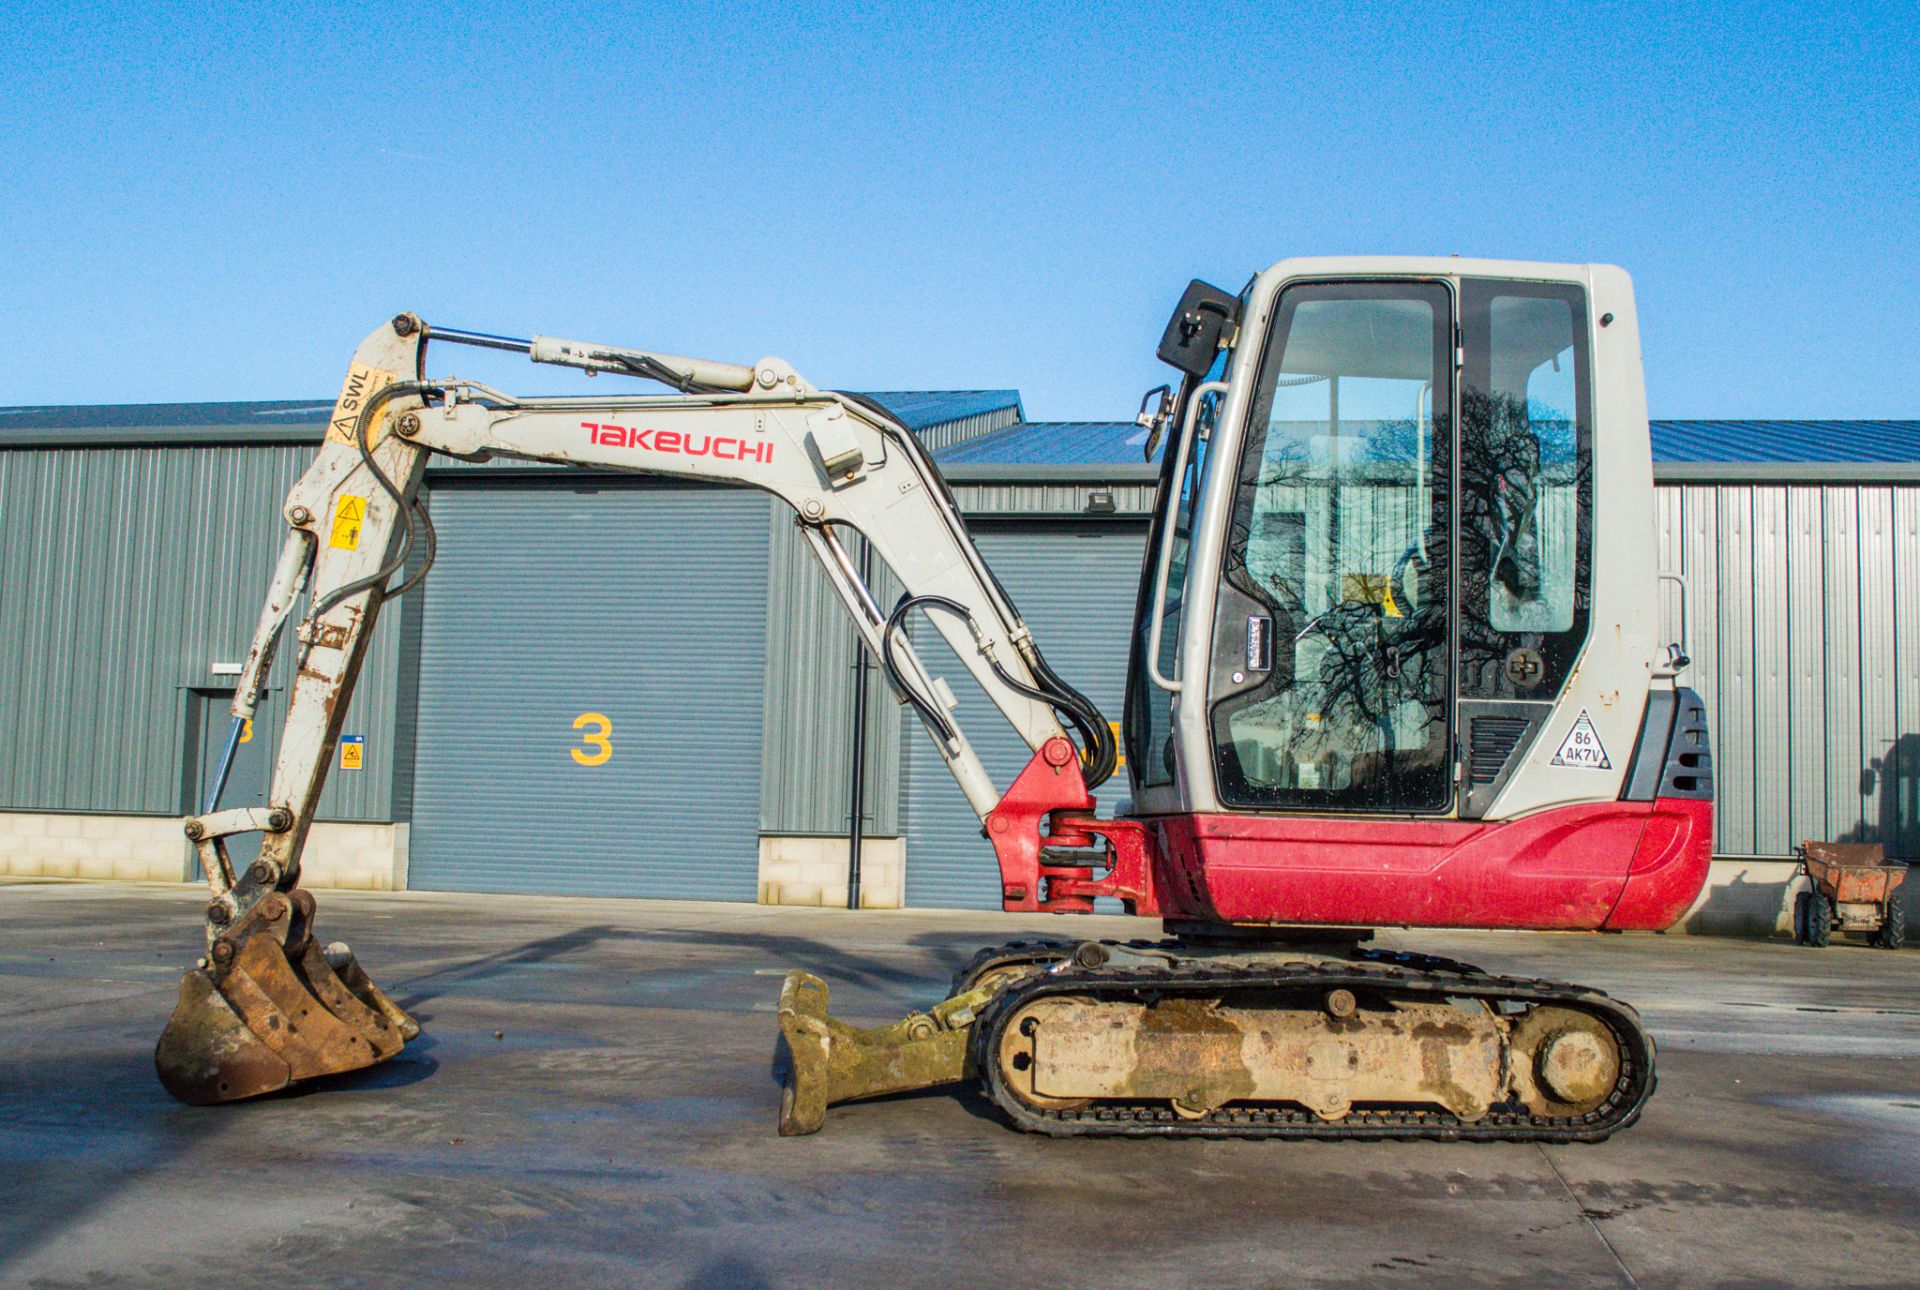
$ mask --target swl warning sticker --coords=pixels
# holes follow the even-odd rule
[[[1610,761],[1587,711],[1582,708],[1574,724],[1551,761],[1554,766],[1568,766],[1599,770],[1611,769]]]
[[[357,549],[362,528],[365,521],[368,498],[343,494],[338,498],[330,533],[329,545],[334,548],[353,550]]]
[[[328,439],[351,445],[356,428],[369,400],[396,379],[394,373],[358,364],[351,364],[329,424]],[[380,426],[387,414],[383,406],[367,429],[367,444],[370,449],[378,442]]]

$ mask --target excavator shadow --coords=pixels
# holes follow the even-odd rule
[[[901,988],[925,985],[929,1004],[944,995],[949,975],[972,955],[983,939],[976,933],[937,933],[912,937],[906,944],[932,954],[937,962],[928,970],[907,969],[876,955],[813,938],[773,932],[736,932],[700,928],[644,930],[598,924],[544,937],[416,974],[398,982],[393,997],[410,1012],[437,998],[459,992],[462,987],[507,979],[542,965],[572,959],[606,947],[686,946],[719,953],[714,961],[690,964],[680,959],[608,962],[608,969],[637,974],[632,979],[643,982],[650,976],[672,976],[686,981],[688,1006],[699,1006],[697,977],[710,974],[716,981],[737,975],[739,966],[756,971],[804,965],[848,989],[875,989],[895,996]],[[738,962],[729,951],[743,951],[764,962]]]

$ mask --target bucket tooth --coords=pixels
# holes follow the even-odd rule
[[[197,1105],[240,1100],[276,1091],[298,1081],[362,1069],[390,1058],[420,1031],[417,1023],[374,986],[343,946],[332,955],[303,935],[286,947],[263,925],[235,945],[232,937],[216,941],[211,965],[188,972],[182,980],[179,1002],[155,1049],[155,1064],[164,1087],[180,1100]]]
[[[422,1031],[418,1021],[396,1004],[374,984],[344,942],[334,942],[325,949],[325,960],[346,987],[367,1006],[381,1013],[395,1027],[403,1041],[411,1041]]]
[[[976,1009],[992,995],[990,990],[973,991],[947,1000],[926,1013],[915,1013],[891,1025],[861,1030],[828,1015],[828,985],[817,976],[793,970],[783,983],[777,1015],[789,1055],[778,1126],[782,1137],[816,1133],[823,1125],[828,1105],[955,1083],[966,1077],[968,1041]]]

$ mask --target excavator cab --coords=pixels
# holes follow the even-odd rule
[[[1564,927],[1667,926],[1699,889],[1711,794],[1700,776],[1666,794],[1629,770],[1668,759],[1677,709],[1697,709],[1658,650],[1653,492],[1631,284],[1617,268],[1451,260],[1282,261],[1234,296],[1195,283],[1167,335],[1198,334],[1196,298],[1218,318],[1212,355],[1169,343],[1161,353],[1182,368],[1132,647],[1125,732],[1135,814],[1158,824],[1177,883],[1164,884],[1163,915],[1234,922]],[[1660,841],[1686,836],[1664,856],[1641,853],[1650,812],[1661,816]]]

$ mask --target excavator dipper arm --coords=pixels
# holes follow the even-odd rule
[[[426,574],[435,539],[417,490],[430,452],[471,459],[499,456],[758,487],[787,503],[864,641],[902,701],[913,707],[975,811],[986,821],[1003,800],[955,718],[952,690],[923,664],[900,628],[908,611],[924,610],[970,674],[1032,750],[1072,781],[1066,796],[1077,801],[1113,768],[1113,738],[1098,712],[1048,668],[1017,612],[980,557],[938,472],[912,435],[872,402],[816,389],[778,358],[751,367],[542,337],[525,340],[430,328],[408,313],[370,335],[357,350],[320,452],[284,504],[288,533],[231,707],[236,726],[252,717],[268,668],[305,592],[307,613],[292,629],[297,664],[266,807],[218,811],[218,791],[187,827],[213,895],[205,915],[209,954],[188,977],[155,1057],[164,1083],[181,1099],[201,1104],[250,1097],[308,1077],[367,1066],[397,1052],[418,1026],[373,985],[343,944],[320,949],[311,934],[313,898],[298,887],[302,852],[380,608]],[[527,352],[534,360],[641,377],[679,387],[666,396],[518,398],[469,381],[422,379],[426,345],[433,339]],[[865,537],[907,591],[891,613],[880,608],[839,538],[841,527]],[[259,860],[236,873],[226,839],[249,830],[263,834]],[[411,559],[421,566],[407,584],[394,581]],[[1060,717],[1081,733],[1077,757]]]

